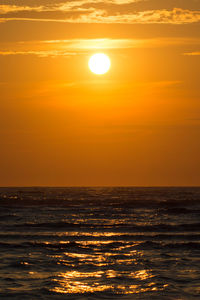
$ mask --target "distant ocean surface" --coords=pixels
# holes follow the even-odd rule
[[[200,188],[131,188],[41,188],[0,188],[0,299],[91,299],[200,299]]]

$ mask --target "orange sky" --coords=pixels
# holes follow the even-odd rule
[[[0,186],[22,186],[37,185],[58,186],[123,185],[146,186],[175,185],[200,185],[200,12],[200,0],[170,0],[166,1],[154,0],[76,0],[71,1],[51,0],[1,0],[0,9],[0,176]],[[91,54],[102,52],[110,56],[112,66],[109,72],[100,76],[93,74],[88,68],[88,60]]]

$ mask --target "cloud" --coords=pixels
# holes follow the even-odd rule
[[[76,55],[77,53],[68,52],[64,51],[53,50],[41,51],[36,51],[32,50],[34,51],[0,51],[0,55],[2,56],[15,55],[34,55],[42,58],[49,57],[56,57],[60,56],[69,57]]]
[[[192,52],[184,53],[185,56],[200,56],[200,51],[195,51],[197,52]]]
[[[135,3],[137,2],[144,1],[146,0],[76,0],[74,1],[63,2],[55,4],[50,4],[35,6],[12,5],[4,4],[0,5],[0,14],[5,14],[14,12],[33,11],[39,12],[43,12],[50,11],[48,12],[55,11],[66,11],[64,12],[72,11],[76,10],[79,11],[83,10],[82,6],[90,4],[92,8],[93,4],[100,4],[98,3],[105,4],[122,5]]]
[[[160,38],[138,39],[113,39],[109,38],[99,39],[80,39],[58,40],[52,40],[40,41],[39,43],[53,44],[59,47],[69,48],[74,49],[109,49],[132,48],[140,48],[163,47],[177,45],[184,45],[188,44],[193,45],[200,43],[200,39],[196,38],[187,38],[177,37],[175,38]]]
[[[136,11],[128,5],[136,2],[140,2],[140,0],[78,0],[76,1],[71,1],[53,4],[49,4],[37,6],[4,5],[0,5],[1,22],[5,22],[11,20],[23,20],[55,22],[82,23],[105,23],[110,24],[114,23],[129,24],[155,24],[159,23],[164,24],[184,24],[200,22],[200,10],[193,10],[180,8],[166,9],[157,9]],[[121,7],[123,4],[123,9],[118,9],[117,11],[113,8],[114,6]]]
[[[36,7],[26,6],[10,5],[0,5],[0,14],[6,14],[14,12],[31,11],[44,11],[45,9],[45,7],[41,6]]]
[[[31,41],[22,42],[14,43],[4,43],[0,44],[0,56],[17,55],[34,55],[38,57],[70,57],[75,55],[79,55],[88,54],[95,49],[100,51],[103,49],[121,49],[146,48],[150,48],[171,47],[179,45],[196,45],[200,43],[200,39],[196,38],[160,38],[138,39],[115,39],[106,38],[102,39],[79,39],[57,40]],[[199,55],[199,52],[194,52],[192,53],[185,53],[185,55]]]
[[[57,47],[61,47],[69,49],[80,49],[78,50],[85,49],[109,49],[132,48],[136,46],[141,42],[140,40],[132,39],[116,39],[105,38],[101,39],[79,39],[59,40],[52,40],[40,41],[39,43],[49,44],[50,45],[54,45]]]
[[[80,15],[80,17],[76,19],[71,18],[68,22],[73,22],[84,23],[121,23],[132,24],[136,23],[145,24],[153,23],[174,24],[183,24],[199,22],[200,20],[200,11],[194,11],[186,10],[179,8],[175,8],[172,10],[152,10],[126,14],[108,15],[106,10],[95,10],[87,15],[85,14]]]

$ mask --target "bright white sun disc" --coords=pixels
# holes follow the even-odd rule
[[[107,73],[110,68],[111,63],[109,57],[106,55],[102,53],[97,53],[92,56],[89,61],[89,67],[92,72],[98,75],[101,75]]]

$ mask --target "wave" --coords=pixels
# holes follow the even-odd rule
[[[163,210],[160,210],[159,213],[162,213],[170,215],[173,214],[171,215],[186,214],[200,214],[200,209],[194,209],[182,207],[175,207],[171,208],[167,208]]]
[[[132,241],[156,240],[160,241],[167,240],[185,240],[183,241],[191,240],[200,241],[200,234],[194,234],[190,232],[184,233],[185,234],[180,233],[176,233],[167,234],[169,233],[158,234],[152,233],[147,235],[146,233],[132,234],[119,234],[121,233],[114,234],[110,234],[107,236],[103,234],[99,235],[92,232],[84,234],[84,232],[74,234],[70,235],[70,233],[61,235],[53,234],[24,234],[26,233],[21,234],[15,233],[17,234],[13,234],[8,233],[0,234],[0,240],[37,240],[44,240],[48,242],[57,241],[125,241],[123,242]]]
[[[98,245],[94,244],[95,245],[89,244],[87,245],[75,242],[76,241],[64,243],[62,242],[55,243],[45,242],[37,242],[33,242],[11,243],[0,242],[0,249],[5,248],[9,251],[14,249],[19,248],[25,249],[26,248],[30,249],[30,251],[36,248],[41,249],[41,248],[45,249],[60,250],[66,251],[67,249],[71,252],[75,251],[79,251],[82,253],[88,250],[92,251],[92,250],[96,251],[96,248],[103,253],[105,251],[117,252],[118,251],[123,255],[122,247],[128,251],[135,250],[144,250],[148,249],[149,250],[158,249],[162,250],[171,249],[193,249],[200,250],[200,242],[179,242],[169,243],[165,242],[147,241],[134,243],[112,242],[108,244],[104,244],[99,243]]]
[[[33,223],[28,223],[30,222],[19,224],[15,224],[15,228],[20,228],[29,229],[33,228],[48,229],[53,229],[62,231],[63,230],[68,230],[68,231],[76,229],[88,229],[98,231],[102,231],[108,232],[106,231],[114,232],[118,231],[125,232],[166,232],[193,231],[195,232],[200,230],[200,223],[195,223],[173,224],[175,225],[170,224],[162,223],[154,225],[148,225],[126,224],[128,223],[120,224],[108,224],[86,223],[72,223],[61,221],[63,222],[55,222]]]

